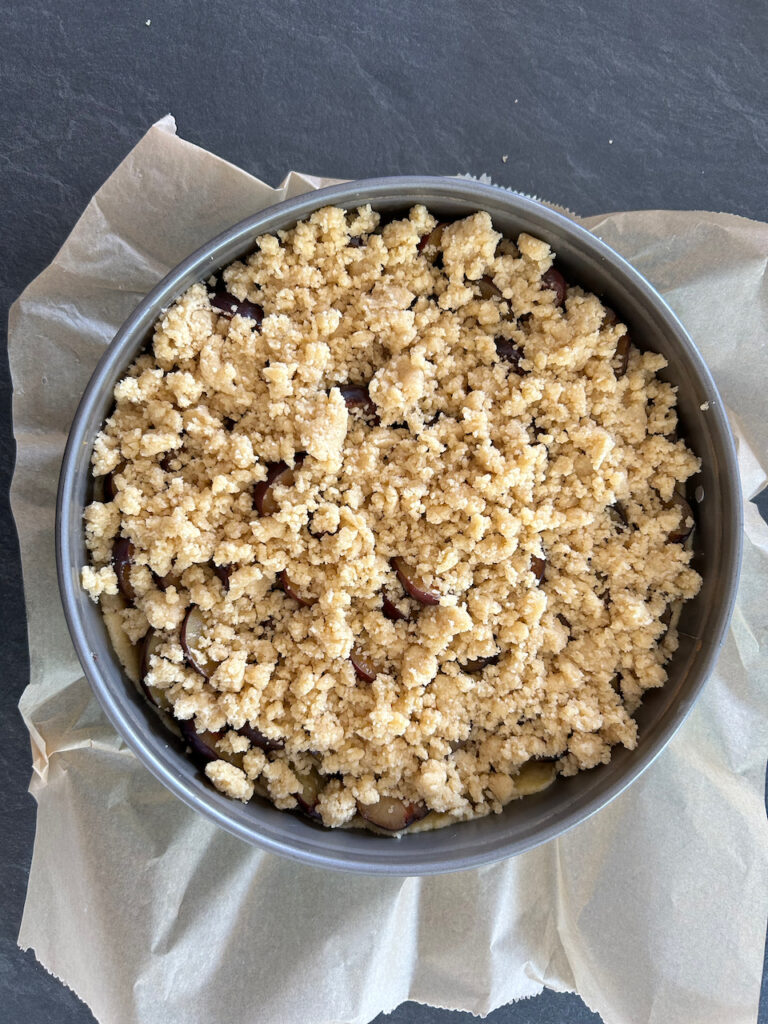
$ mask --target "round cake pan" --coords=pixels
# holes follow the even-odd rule
[[[618,795],[651,764],[690,712],[714,664],[724,638],[735,599],[741,555],[741,499],[735,451],[722,401],[702,358],[677,318],[653,287],[609,246],[563,215],[518,194],[473,181],[433,177],[398,177],[358,181],[323,189],[279,204],[245,219],[192,254],[158,284],[122,326],[98,364],[77,410],[63,458],[57,504],[56,547],[59,582],[67,622],[83,669],[107,716],[143,764],[183,802],[247,843],[321,867],[398,875],[449,872],[485,864],[524,852],[580,823]],[[214,790],[184,753],[182,746],[125,676],[108,638],[100,611],[80,587],[79,574],[88,557],[84,541],[83,510],[92,498],[90,459],[93,441],[112,405],[114,384],[151,336],[156,318],[187,288],[252,250],[257,236],[288,227],[326,204],[349,208],[368,203],[386,216],[403,212],[421,202],[441,219],[452,219],[483,209],[491,215],[495,228],[512,238],[524,231],[548,241],[566,278],[600,295],[629,326],[636,346],[664,354],[669,364],[662,376],[677,385],[680,432],[703,462],[700,474],[692,480],[696,521],[693,565],[704,577],[700,594],[683,608],[680,647],[668,665],[669,679],[664,688],[649,691],[638,713],[639,743],[634,751],[616,747],[610,764],[556,782],[545,792],[510,803],[501,814],[392,840],[357,830],[327,830],[299,816],[280,811],[257,798],[247,804],[231,801]]]

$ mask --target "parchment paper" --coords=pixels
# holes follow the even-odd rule
[[[23,557],[31,653],[31,681],[19,704],[32,737],[34,764],[31,789],[39,805],[34,855],[19,942],[76,992],[104,1024],[171,1024],[364,1022],[408,999],[481,1013],[548,988],[577,991],[610,1024],[752,1024],[756,1019],[768,898],[768,836],[762,798],[767,748],[768,531],[753,506],[747,505],[744,567],[738,605],[720,662],[693,714],[661,757],[622,797],[567,835],[521,857],[482,870],[424,879],[366,877],[315,870],[250,848],[184,807],[145,771],[107,723],[81,674],[59,607],[53,552],[54,498],[59,464],[73,411],[98,357],[123,319],[166,271],[212,235],[265,205],[327,182],[292,172],[277,190],[178,138],[170,116],[153,127],[98,192],[50,267],[28,287],[11,311],[10,341],[18,454],[12,497]],[[731,408],[738,410],[739,452],[746,498],[764,486],[768,444],[766,335],[768,226],[721,213],[638,212],[594,217],[584,223],[631,260],[664,293],[691,331]]]

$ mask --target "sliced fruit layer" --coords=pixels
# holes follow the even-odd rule
[[[437,605],[440,601],[439,595],[426,587],[401,558],[396,557],[391,560],[392,566],[407,593],[418,602],[427,605]]]
[[[397,798],[382,796],[376,804],[364,804],[358,801],[357,808],[360,815],[371,824],[382,830],[393,832],[401,831],[413,823],[423,818],[428,814],[429,810],[425,804],[406,802]]]

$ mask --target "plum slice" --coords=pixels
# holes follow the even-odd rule
[[[373,804],[364,804],[357,801],[357,809],[362,818],[382,830],[394,832],[401,831],[428,814],[429,810],[424,803],[407,802],[393,797],[381,796],[378,802]]]
[[[376,406],[369,394],[367,387],[359,385],[339,385],[338,387],[347,408],[350,412],[359,411],[368,416],[374,416],[378,419]]]
[[[229,318],[239,315],[254,321],[260,327],[264,315],[263,308],[259,305],[246,300],[240,300],[227,291],[222,281],[217,279],[213,293],[208,295],[211,306],[223,315]]]
[[[306,607],[315,603],[318,598],[312,597],[306,597],[301,594],[285,569],[279,575],[279,583],[286,595],[294,600],[302,606]]]
[[[172,572],[167,573],[165,576],[160,576],[151,569],[151,574],[154,582],[159,589],[164,592],[171,586],[173,586],[178,590],[181,586],[180,578]]]
[[[193,719],[179,722],[180,729],[194,756],[206,762],[221,759],[215,748],[216,741],[221,737],[221,733],[215,733],[208,731],[198,732]]]
[[[480,295],[483,300],[489,300],[495,298],[503,298],[502,292],[496,285],[490,275],[484,275],[476,282]]]
[[[692,508],[686,499],[676,491],[674,491],[671,499],[664,507],[670,509],[677,506],[681,513],[681,521],[678,527],[672,530],[668,537],[669,541],[675,543],[683,543],[688,539],[694,528],[694,521]]]
[[[568,630],[570,631],[572,627],[570,622],[566,616],[562,613],[558,613],[556,617],[559,622]]]
[[[427,605],[437,605],[440,601],[439,595],[428,589],[401,558],[395,556],[391,561],[391,565],[407,593],[418,602]]]
[[[149,686],[146,682],[146,678],[151,666],[150,660],[152,655],[156,653],[158,648],[162,642],[162,637],[154,628],[150,627],[142,640],[140,650],[140,658],[139,679],[143,690],[150,701],[159,707],[160,705],[155,695],[155,688]]]
[[[258,483],[254,486],[253,493],[254,506],[260,515],[271,515],[278,511],[279,507],[274,497],[273,487],[278,486],[292,486],[295,478],[294,474],[295,470],[283,462],[269,464],[267,468],[267,476],[265,480]]]
[[[322,789],[322,781],[318,772],[314,768],[306,772],[293,771],[302,788],[294,795],[302,811],[309,816],[317,820],[321,820],[321,816],[317,810],[320,793]]]
[[[123,460],[114,469],[103,478],[104,501],[111,501],[116,498],[118,491],[115,481],[115,477],[124,471],[126,464]]]
[[[151,666],[150,661],[152,655],[156,653],[158,648],[162,642],[162,635],[151,627],[142,640],[140,650],[140,657],[139,680],[142,691],[150,702],[160,709],[167,710],[169,705],[164,691],[147,683],[146,678]]]
[[[215,670],[217,666],[203,655],[195,652],[204,628],[204,621],[199,607],[193,604],[188,608],[182,623],[180,634],[180,642],[187,665],[208,680]]]
[[[523,375],[524,371],[519,364],[524,357],[524,353],[513,341],[499,337],[495,339],[496,352],[501,360],[509,363],[514,371],[519,375]]]
[[[154,628],[150,627],[142,641],[141,647],[140,670],[140,679],[143,685],[146,676],[150,668],[150,658],[152,654],[156,653],[157,649],[162,641],[161,637]],[[148,692],[148,696],[153,699],[149,693]]]
[[[123,597],[129,602],[133,602],[135,598],[135,592],[130,579],[130,570],[133,565],[134,546],[128,538],[119,537],[114,542],[112,555],[113,567],[117,578],[118,588]]]
[[[103,498],[105,502],[114,500],[118,492],[114,479],[114,472],[106,475],[103,479]]]
[[[443,231],[448,226],[447,222],[442,222],[437,224],[432,231],[422,236],[420,240],[417,244],[417,251],[421,253],[428,247],[437,249],[441,246]]]
[[[539,584],[544,577],[546,566],[546,560],[537,556],[532,556],[531,561],[531,571]]]
[[[270,752],[284,749],[286,743],[281,739],[273,739],[266,736],[257,728],[247,721],[246,724],[237,731],[244,736],[256,747],[265,752]]]
[[[385,617],[390,620],[393,621],[403,620],[408,621],[409,617],[406,613],[404,613],[384,594],[382,601],[382,612]]]
[[[613,359],[612,364],[616,377],[623,376],[627,371],[631,346],[631,339],[629,333],[625,333],[618,341]],[[603,326],[608,327],[614,326],[618,321],[618,317],[614,310],[606,306],[604,309]]]
[[[229,592],[230,582],[230,578],[232,574],[237,568],[236,564],[229,563],[221,565],[211,562],[211,568],[214,574],[221,582],[225,592]]]
[[[564,306],[567,293],[567,284],[562,274],[553,266],[542,275],[541,279],[541,283],[544,288],[553,291],[556,296],[556,304],[562,307]]]
[[[349,657],[356,674],[364,681],[370,683],[374,681],[379,671],[379,669],[372,660],[357,648],[353,648]]]
[[[461,667],[464,672],[470,674],[476,674],[482,672],[485,667],[497,664],[500,658],[500,653],[489,656],[484,656],[469,660],[461,664]]]
[[[631,347],[631,340],[629,335],[625,333],[622,337],[618,340],[613,363],[614,370],[617,377],[623,376],[627,371]]]

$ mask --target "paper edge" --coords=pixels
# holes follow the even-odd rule
[[[46,973],[64,987],[68,992],[72,994],[77,1001],[85,1006],[94,1017],[96,1017],[91,1006],[83,997],[80,993],[73,988],[61,977],[56,972],[46,961],[37,948],[34,943],[23,944],[21,941],[21,934],[23,923],[23,916],[19,928],[19,934],[16,940],[16,948],[23,953],[31,953],[35,960],[43,969]],[[26,905],[26,893],[25,895],[25,907]]]
[[[693,209],[649,207],[625,210],[605,211],[596,214],[582,215],[579,218],[590,231],[594,230],[593,221],[598,222],[610,217],[657,214],[666,215],[694,215],[723,218],[737,222],[741,225],[764,228],[768,228],[768,221],[745,217],[745,216],[726,211],[721,211],[702,208]]]

